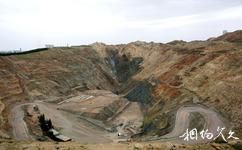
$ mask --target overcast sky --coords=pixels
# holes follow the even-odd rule
[[[174,40],[204,40],[210,37],[217,36],[221,34],[223,30],[234,31],[242,28],[242,0],[0,0],[0,51],[23,48],[21,49],[25,50],[42,47],[46,44],[63,45],[77,45],[93,43],[97,41],[109,44],[126,43],[139,40],[161,42],[165,43]]]

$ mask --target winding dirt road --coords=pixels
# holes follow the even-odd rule
[[[96,128],[91,127],[90,125],[85,122],[81,121],[75,114],[72,114],[58,110],[55,105],[47,103],[39,102],[33,103],[28,103],[15,106],[12,110],[9,118],[13,129],[13,135],[15,139],[20,140],[31,140],[33,139],[29,133],[27,126],[24,120],[23,121],[24,116],[24,112],[22,108],[25,105],[38,105],[39,110],[45,114],[47,118],[51,118],[53,123],[56,127],[60,128],[60,132],[65,135],[68,136],[76,141],[84,143],[106,143],[114,141],[108,134],[107,132]],[[179,108],[176,114],[176,118],[174,128],[171,132],[154,140],[164,141],[185,142],[183,139],[179,138],[179,136],[183,135],[189,127],[190,117],[189,119],[190,114],[195,112],[199,113],[204,117],[205,121],[204,125],[204,129],[208,129],[215,136],[218,135],[217,127],[225,127],[225,123],[223,121],[222,117],[217,113],[209,109],[202,106],[196,105],[198,106],[186,106]],[[208,141],[200,138],[196,141],[193,141],[193,143],[202,143]]]
[[[15,106],[12,110],[9,118],[13,129],[13,135],[16,140],[31,140],[32,138],[29,133],[28,130],[27,126],[24,120],[24,115],[23,106],[28,105],[37,105],[41,113],[45,112],[44,113],[47,118],[51,118],[52,121],[55,126],[56,127],[60,128],[60,132],[76,141],[84,143],[107,143],[112,141],[107,137],[106,138],[107,133],[104,131],[99,130],[94,127],[90,126],[91,125],[86,122],[81,121],[79,120],[77,115],[72,114],[60,111],[55,108],[52,104],[48,104],[39,102],[34,102],[36,103],[27,103]]]
[[[13,129],[12,130],[13,135],[16,140],[31,140],[33,139],[30,135],[26,124],[24,120],[24,113],[22,107],[28,104],[21,104],[23,105],[18,105],[11,110],[11,113],[9,119]]]
[[[203,129],[208,129],[209,133],[212,133],[214,136],[215,137],[220,133],[217,131],[218,127],[226,127],[225,123],[223,121],[222,117],[217,113],[207,108],[197,105],[199,106],[186,106],[179,108],[176,114],[175,126],[171,132],[159,138],[162,140],[167,139],[173,141],[180,142],[184,142],[188,143],[182,138],[179,138],[179,136],[183,135],[189,127],[189,121],[190,123],[189,117],[191,113],[199,113],[204,117],[205,121]],[[206,139],[199,138],[199,136],[198,135],[198,140],[190,141],[190,143],[201,143],[208,142],[208,140]]]

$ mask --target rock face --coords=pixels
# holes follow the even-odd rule
[[[12,106],[18,102],[26,102],[35,100],[39,100],[51,102],[55,101],[64,100],[77,95],[81,92],[89,90],[107,90],[119,95],[124,95],[129,101],[141,102],[145,114],[143,124],[144,131],[143,135],[161,135],[171,130],[174,122],[174,112],[180,106],[187,104],[201,104],[213,109],[220,113],[230,122],[230,126],[236,132],[238,137],[242,138],[242,78],[242,38],[241,31],[236,31],[208,41],[196,41],[190,42],[176,41],[165,44],[157,43],[134,42],[126,45],[106,45],[101,43],[97,43],[86,46],[50,48],[49,50],[32,52],[18,55],[8,55],[0,56],[0,127],[3,132],[9,131],[9,126],[7,119]]]

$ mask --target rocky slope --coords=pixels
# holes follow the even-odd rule
[[[158,43],[148,43],[139,41],[127,44],[115,45],[106,45],[102,43],[96,43],[87,46],[65,47],[58,47],[45,50],[16,55],[8,55],[0,56],[0,120],[1,137],[5,138],[11,136],[11,128],[8,122],[8,115],[11,109],[15,104],[25,102],[31,102],[35,100],[39,100],[49,102],[56,102],[77,96],[81,92],[89,90],[107,90],[124,97],[131,101],[139,102],[142,106],[144,115],[143,126],[143,132],[136,138],[141,139],[146,139],[151,136],[161,136],[171,131],[174,126],[175,114],[176,110],[181,106],[199,104],[209,108],[221,114],[228,127],[232,129],[241,140],[242,136],[242,39],[241,31],[237,31],[232,33],[228,33],[220,37],[207,40],[208,41],[194,41],[190,42],[178,41],[174,41],[166,44]]]

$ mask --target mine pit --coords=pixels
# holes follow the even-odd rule
[[[122,45],[107,45],[100,43],[84,46],[53,48],[42,51],[35,51],[17,55],[1,56],[0,62],[0,83],[1,94],[0,109],[1,113],[0,120],[1,125],[0,136],[11,138],[18,141],[72,141],[80,143],[94,143],[147,142],[165,142],[186,143],[180,136],[189,128],[207,129],[216,135],[217,126],[223,126],[229,129],[233,129],[240,135],[241,115],[239,115],[241,98],[241,78],[238,70],[241,58],[241,46],[231,43],[212,41],[196,42],[176,42],[168,44],[139,42],[134,42]],[[52,126],[44,133],[39,121],[40,114],[44,114],[46,120],[50,119]],[[223,45],[232,47],[238,51],[224,51]],[[211,142],[207,140],[199,139],[188,144]],[[236,59],[237,65],[232,65]]]

